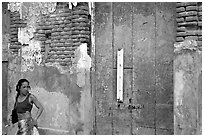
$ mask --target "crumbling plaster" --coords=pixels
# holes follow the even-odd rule
[[[76,49],[72,65],[71,67],[61,66],[57,63],[44,63],[42,55],[40,51],[41,43],[33,38],[35,27],[35,23],[38,19],[38,14],[36,14],[41,7],[39,4],[36,8],[35,4],[28,4],[27,11],[29,16],[23,16],[27,13],[23,13],[22,17],[26,17],[27,27],[19,30],[18,37],[19,42],[24,46],[19,50],[17,55],[10,55],[9,58],[8,84],[9,88],[8,95],[8,114],[10,114],[13,107],[14,102],[16,93],[15,86],[20,78],[25,78],[29,80],[32,89],[31,93],[35,95],[42,104],[44,108],[44,110],[39,120],[39,125],[40,133],[45,134],[90,134],[92,129],[92,121],[93,117],[92,112],[92,96],[90,90],[90,75],[91,59],[87,52],[87,43],[83,44]],[[8,134],[15,134],[16,129],[18,125],[14,125],[9,127]],[[33,115],[36,113],[37,109],[34,106]],[[23,7],[25,8],[26,4]]]
[[[200,77],[202,74],[201,56],[202,57],[201,51],[198,50],[197,42],[193,40],[185,40],[185,41],[178,43],[174,44],[175,48],[174,65],[174,134],[179,135],[190,135],[201,134],[201,123],[200,125],[202,111],[199,107],[202,103],[201,104],[202,97],[200,96],[202,93],[201,87],[202,87],[200,80]]]

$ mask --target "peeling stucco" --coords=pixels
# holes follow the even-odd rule
[[[86,44],[82,44],[76,51],[75,64],[70,68],[62,66],[58,64],[53,64],[37,65],[35,62],[32,70],[28,69],[25,71],[21,71],[22,66],[20,62],[20,57],[15,58],[11,58],[11,62],[9,66],[10,69],[9,74],[9,85],[10,89],[9,98],[9,103],[8,108],[10,113],[12,109],[16,93],[15,90],[15,86],[17,82],[20,78],[25,78],[29,80],[31,88],[31,93],[35,95],[42,104],[44,108],[44,110],[39,120],[40,133],[47,134],[51,133],[62,134],[90,134],[92,130],[93,116],[92,100],[90,78],[90,69],[91,59],[87,53],[87,49]],[[14,134],[16,127],[9,127],[9,134]],[[31,114],[35,115],[37,110],[35,106]],[[26,55],[30,56],[29,51]],[[23,53],[21,57],[25,57]]]
[[[199,50],[196,45],[197,45],[196,41],[192,41],[186,40],[184,42],[176,43],[178,50],[176,48],[174,63],[174,134],[179,135],[192,135],[199,134],[201,133],[200,129],[201,129],[199,122],[201,120],[199,116],[202,110],[198,108],[200,105],[199,101],[203,98],[200,96],[202,92],[202,85],[201,85],[199,77],[202,73],[202,65],[201,56],[202,56]]]
[[[40,65],[42,61],[42,57],[40,43],[37,41],[31,40],[33,41],[29,41],[29,46],[26,46],[22,47],[21,55],[22,59],[21,66],[22,64],[21,71],[25,72],[24,71],[30,70],[33,71],[34,67],[34,63],[37,63],[35,64]]]
[[[77,84],[80,88],[81,87],[85,86],[85,82],[86,74],[87,70],[90,71],[91,65],[91,59],[89,55],[87,53],[87,45],[85,42],[83,45],[82,43],[76,51],[75,50],[75,55],[78,61],[77,64],[77,71],[76,69],[77,75]]]

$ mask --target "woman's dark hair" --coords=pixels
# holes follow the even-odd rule
[[[17,96],[16,97],[17,99],[20,94],[20,88],[22,85],[22,83],[27,82],[29,86],[29,81],[26,79],[20,79],[17,84],[16,86]]]

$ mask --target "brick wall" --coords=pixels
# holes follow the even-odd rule
[[[176,17],[178,27],[177,28],[177,36],[176,40],[177,42],[181,42],[185,40],[186,39],[192,39],[197,41],[199,48],[201,51],[202,43],[202,2],[177,2],[176,11],[177,9],[177,19]]]
[[[20,13],[18,12],[10,12],[10,47],[9,47],[12,52],[14,53],[18,53],[18,51],[21,47],[21,43],[18,40],[18,28],[22,28],[26,26],[26,23],[22,20],[20,18]]]
[[[46,62],[58,62],[62,65],[65,66],[70,64],[71,62],[71,58],[74,57],[74,52],[77,47],[82,43],[90,43],[90,25],[89,12],[88,3],[78,3],[78,5],[72,9],[69,9],[68,4],[69,3],[61,3],[57,5],[56,10],[53,14],[46,16],[42,17],[39,23],[38,22],[36,37],[37,40],[42,41],[42,53],[45,53],[46,57]]]
[[[79,3],[71,9],[69,9],[69,4],[65,2],[57,3],[56,11],[51,14],[42,15],[38,21],[36,27],[36,31],[33,38],[41,42],[41,51],[44,56],[45,63],[49,62],[54,63],[52,62],[57,62],[61,65],[66,66],[71,64],[71,58],[73,58],[75,49],[82,43],[88,43],[88,53],[90,56],[90,48],[89,48],[91,44],[90,40],[91,36],[89,8],[87,2],[81,2]],[[20,49],[22,45],[18,40],[18,28],[22,28],[27,25],[24,21],[20,19],[20,12],[11,12],[10,16],[11,18],[10,46],[10,50],[14,52],[14,53],[18,53],[18,49]]]

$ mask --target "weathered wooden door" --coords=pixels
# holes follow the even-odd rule
[[[95,54],[96,66],[95,70],[96,74],[95,105],[95,124],[96,134],[162,134],[173,134],[173,44],[175,40],[175,3],[131,3],[95,3],[95,36],[96,40],[95,47]],[[123,103],[117,102],[116,95],[117,79],[117,52],[119,48],[124,48],[124,62],[123,99],[124,97]]]

